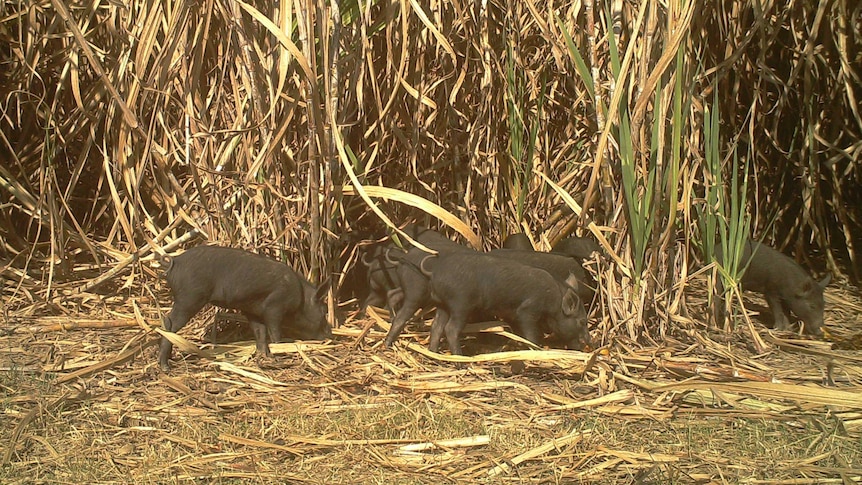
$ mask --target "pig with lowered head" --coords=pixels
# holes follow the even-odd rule
[[[363,253],[360,259],[367,269],[369,293],[368,297],[362,306],[363,311],[368,305],[381,306],[387,305],[393,314],[397,314],[405,299],[405,292],[402,285],[398,266],[396,262],[387,257],[388,251],[398,248],[393,242],[386,244],[378,244]],[[448,249],[467,249],[435,231],[417,225],[409,222],[402,230],[412,238],[424,245],[435,250]],[[409,273],[404,279],[411,283],[414,278]],[[412,298],[407,304],[414,306],[416,298]],[[414,308],[413,313],[422,306]],[[407,315],[407,320],[413,315]]]
[[[536,344],[541,344],[545,333],[551,333],[568,347],[580,349],[589,343],[586,314],[575,289],[567,283],[560,283],[546,271],[514,261],[473,252],[452,252],[435,257],[429,256],[419,266],[424,269],[430,258],[437,259],[431,271],[430,286],[433,299],[437,306],[437,313],[432,325],[429,347],[433,352],[438,350],[441,337],[445,333],[450,351],[456,355],[461,355],[460,335],[468,320],[477,321],[496,318],[508,323],[517,334]]]
[[[384,255],[389,245],[378,244],[363,252],[360,258],[361,263],[367,268],[367,283],[369,290],[368,296],[362,304],[361,309],[363,314],[369,305],[380,307],[388,306],[393,315],[403,304],[403,292],[400,288],[397,265],[388,261]]]
[[[817,283],[803,268],[792,259],[770,247],[755,241],[747,240],[744,246],[740,267],[745,269],[740,281],[742,289],[762,293],[774,317],[774,328],[780,330],[788,330],[790,325],[788,316],[791,312],[804,322],[804,332],[820,336],[824,320],[823,316],[824,306],[823,292],[831,279],[831,274]],[[723,249],[718,245],[715,250],[716,259],[720,264],[723,260]]]
[[[175,257],[165,256],[161,262],[165,269],[165,276],[175,302],[171,311],[164,319],[164,328],[177,333],[207,302],[223,308],[239,310],[248,318],[255,335],[257,356],[272,356],[267,342],[279,342],[282,324],[296,337],[302,339],[325,339],[331,337],[331,329],[325,317],[325,308],[319,299],[322,288],[317,289],[288,266],[263,256],[239,249],[213,246],[197,246]],[[163,337],[160,344],[159,365],[168,372],[172,343]]]

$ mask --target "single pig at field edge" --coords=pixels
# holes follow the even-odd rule
[[[791,258],[761,243],[749,240],[745,245],[740,266],[748,265],[741,279],[741,289],[762,293],[774,317],[774,328],[780,330],[788,330],[790,325],[789,312],[794,314],[805,323],[804,329],[807,334],[820,335],[824,320],[823,316],[824,306],[823,291],[831,279],[831,274],[818,283],[808,273]],[[716,260],[720,263],[722,259],[722,249],[719,245],[716,249]]]

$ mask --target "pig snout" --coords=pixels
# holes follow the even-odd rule
[[[589,348],[593,348],[592,340],[588,332],[585,328],[577,337],[571,339],[565,343],[566,348],[572,350],[576,350],[583,351]]]
[[[823,337],[823,332],[821,327],[823,326],[822,319],[820,324],[813,324],[809,329],[809,324],[805,322],[805,326],[804,330],[811,335],[818,337]]]
[[[823,334],[821,328],[824,324],[824,306],[823,291],[831,279],[831,274],[821,281],[817,282],[809,278],[801,284],[801,288],[797,293],[794,299],[788,305],[791,312],[804,322],[804,331],[809,334],[820,337]]]
[[[327,324],[322,328],[318,330],[316,337],[313,338],[316,340],[324,340],[331,339],[333,335],[331,327]]]
[[[591,340],[589,332],[586,313],[575,288],[569,286],[565,288],[562,301],[562,311],[563,317],[555,330],[558,339],[563,342],[567,348],[577,350],[582,350],[591,345]]]
[[[299,311],[297,321],[294,326],[299,338],[305,339],[324,340],[332,337],[332,330],[326,318],[326,308],[323,302],[327,287],[322,285],[316,289],[308,282],[303,281],[303,291],[305,294],[305,301],[303,306]]]
[[[295,326],[297,327],[294,332],[299,339],[324,340],[332,338],[332,330],[322,313],[319,316],[310,318],[305,316],[297,321]]]

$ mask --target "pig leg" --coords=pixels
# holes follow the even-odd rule
[[[386,347],[390,347],[402,332],[407,323],[421,306],[426,289],[414,286],[405,289],[403,303],[393,319],[391,325],[390,329],[385,339],[385,343]]]
[[[171,311],[163,320],[163,326],[167,330],[175,333],[185,326],[186,324],[206,303],[195,302],[190,304],[177,303],[175,300],[175,304]],[[169,361],[173,345],[168,339],[163,336],[160,343],[159,360],[159,364],[162,371],[167,372],[171,369]]]
[[[787,312],[779,296],[775,295],[764,295],[768,305],[773,314],[774,320],[774,324],[773,328],[776,330],[785,331],[790,329],[790,323],[787,316]]]
[[[521,325],[520,333],[522,337],[534,344],[538,346],[541,346],[543,335],[539,330],[535,322],[529,322]]]
[[[464,315],[460,315],[451,314],[448,322],[445,327],[445,332],[451,355],[464,355],[461,347],[460,336],[466,324],[466,319]]]
[[[252,328],[255,337],[256,347],[256,357],[259,359],[263,357],[272,357],[267,343],[267,326],[256,319],[249,318],[249,322]]]
[[[360,308],[360,314],[367,314],[367,306],[373,306],[388,309],[391,315],[395,315],[401,307],[403,300],[403,292],[399,287],[388,291],[382,290],[372,289],[368,296]]]
[[[279,342],[281,339],[281,322],[284,311],[280,306],[274,304],[270,304],[262,319],[258,320],[249,316],[249,320],[252,324],[255,335],[256,345],[256,351],[259,357],[273,358],[268,344],[274,342]]]
[[[429,349],[433,352],[438,352],[441,338],[442,338],[443,332],[449,321],[449,313],[444,309],[438,306],[436,314],[432,323],[429,342]]]
[[[389,330],[385,339],[385,344],[387,348],[392,346],[394,342],[401,334],[407,322],[414,314],[418,309],[420,305],[407,301],[398,311],[393,319]]]
[[[163,372],[168,372],[170,369],[170,365],[169,361],[173,346],[171,342],[163,336],[160,341],[159,360],[159,366]],[[166,316],[163,320],[163,325],[165,329],[171,331],[171,318]]]
[[[273,326],[267,325],[268,336],[269,338],[269,343],[279,343],[281,340],[281,327],[279,323]]]
[[[386,304],[386,299],[383,295],[372,289],[368,296],[362,304],[360,310],[360,314],[367,314],[367,307],[370,306],[381,307]]]
[[[264,317],[264,321],[269,339],[269,343],[277,343],[281,341],[281,325],[283,318],[287,310],[277,305],[273,305],[270,310],[269,309]],[[267,346],[267,355],[271,356],[268,345]]]
[[[386,294],[386,302],[390,311],[394,314],[403,306],[404,296],[404,292],[400,287],[388,291]]]

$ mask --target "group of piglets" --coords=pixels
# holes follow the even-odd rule
[[[506,239],[501,248],[482,253],[463,246],[430,229],[408,224],[402,231],[434,253],[409,244],[389,242],[367,247],[360,258],[367,271],[369,294],[362,306],[387,306],[394,315],[385,342],[390,347],[418,310],[436,307],[428,348],[437,351],[444,334],[451,354],[462,355],[460,336],[466,323],[498,319],[508,324],[515,333],[539,346],[543,344],[581,350],[590,344],[585,305],[592,301],[595,284],[581,264],[600,248],[590,239],[571,237],[560,241],[549,253],[534,251],[529,238],[521,232]],[[247,318],[254,332],[258,357],[271,357],[268,343],[280,341],[283,328],[294,338],[321,340],[332,337],[321,296],[325,287],[316,288],[286,264],[240,249],[212,246],[197,246],[177,256],[163,256],[160,261],[175,304],[164,320],[165,330],[177,332],[208,303],[242,312]],[[823,290],[830,278],[817,283],[795,261],[760,243],[750,241],[744,246],[742,288],[763,293],[775,318],[775,328],[788,329],[790,311],[803,320],[806,332],[818,335],[823,322]],[[170,368],[171,341],[162,337],[158,362],[165,372]],[[716,260],[721,260],[721,247],[716,250]]]
[[[456,243],[435,231],[410,224],[403,228],[403,233],[437,254],[432,254],[418,247],[405,244],[401,248],[390,242],[367,250],[361,260],[367,267],[370,293],[364,305],[387,306],[394,315],[385,342],[390,347],[418,309],[436,307],[437,311],[432,324],[429,348],[434,352],[439,348],[441,337],[445,335],[451,354],[461,355],[460,334],[467,323],[497,319],[507,323],[515,333],[538,345],[544,344],[546,335],[551,337],[549,343],[567,348],[582,349],[590,343],[584,301],[591,300],[593,291],[585,282],[585,272],[580,263],[593,251],[586,252],[580,259],[561,253],[535,252],[525,234],[511,235],[504,244],[504,248],[482,253]]]

